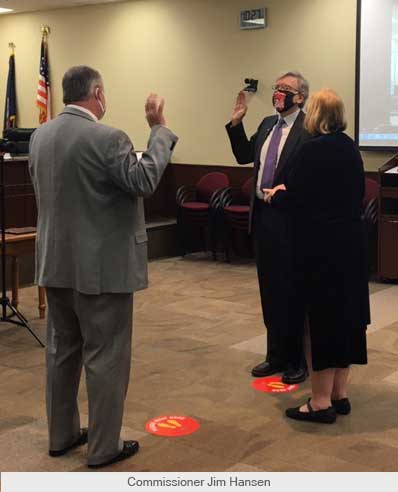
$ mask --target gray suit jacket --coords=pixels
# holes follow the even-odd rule
[[[177,137],[168,129],[159,125],[152,128],[147,150],[138,161],[129,137],[120,130],[95,122],[89,115],[77,109],[66,107],[60,115],[34,132],[30,145],[30,159],[29,166],[37,200],[38,216],[36,250],[36,284],[47,287],[70,288],[86,294],[119,293],[130,293],[147,287],[147,238],[142,197],[148,197],[154,192],[170,159]]]

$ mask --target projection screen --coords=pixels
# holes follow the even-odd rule
[[[356,140],[362,150],[398,150],[398,0],[358,0],[357,23],[356,98]]]

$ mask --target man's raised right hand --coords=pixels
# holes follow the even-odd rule
[[[248,108],[246,98],[245,92],[243,90],[238,93],[238,95],[236,101],[235,106],[233,110],[231,118],[231,122],[232,126],[235,126],[241,123],[246,114]]]
[[[146,101],[145,108],[146,118],[148,123],[151,128],[156,125],[160,124],[165,126],[166,124],[163,112],[165,102],[164,98],[158,96],[157,94],[151,93],[148,97]]]

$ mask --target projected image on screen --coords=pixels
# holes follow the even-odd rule
[[[359,18],[360,28],[359,91],[358,126],[357,130],[359,145],[363,148],[378,147],[398,147],[398,0],[360,0],[361,13]]]

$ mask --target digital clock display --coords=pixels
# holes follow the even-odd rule
[[[266,27],[266,8],[258,8],[256,9],[241,10],[240,15],[240,29],[257,29]]]

